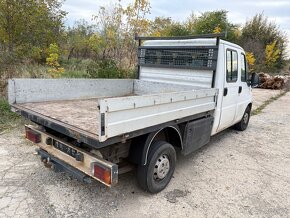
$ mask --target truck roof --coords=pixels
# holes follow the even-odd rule
[[[216,38],[199,38],[197,39],[190,39],[172,40],[149,40],[144,42],[144,46],[215,46],[217,41]],[[220,43],[225,44],[238,49],[243,50],[239,45],[229,42],[225,40],[220,40]]]

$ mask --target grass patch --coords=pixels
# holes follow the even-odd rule
[[[10,107],[7,101],[3,99],[0,99],[0,134],[4,132],[6,130],[10,130],[8,129],[14,128],[20,124],[22,120],[22,118],[17,114],[10,111]]]
[[[251,114],[252,116],[260,114],[265,108],[267,106],[271,103],[275,101],[286,94],[289,91],[287,90],[285,91],[284,91],[278,95],[274,97],[272,97],[266,101],[261,105],[257,108],[251,112]]]

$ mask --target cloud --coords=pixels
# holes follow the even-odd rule
[[[66,0],[63,5],[62,9],[68,12],[67,18],[65,24],[69,26],[73,25],[75,21],[82,19],[84,19],[90,22],[92,18],[92,15],[96,13],[98,9],[101,5],[98,1],[86,0],[79,1],[77,0]]]
[[[101,6],[108,6],[112,4],[117,2],[118,1],[111,0],[107,1],[101,0],[81,0],[83,1],[77,0],[65,0],[62,9],[69,13],[67,14],[66,25],[70,26],[74,24],[75,21],[82,19],[84,19],[89,22],[92,22],[92,19],[93,15],[96,15],[98,11]],[[131,0],[122,0],[121,3],[124,6],[128,5],[128,4],[134,2]]]

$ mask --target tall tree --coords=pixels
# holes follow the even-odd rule
[[[149,34],[152,36],[158,36],[156,37],[163,36],[167,36],[168,34],[168,30],[172,24],[172,19],[168,17],[154,17],[156,18],[152,21],[150,21],[149,28]]]
[[[270,70],[276,67],[274,66],[277,65],[277,60],[279,59],[280,53],[280,49],[275,45],[277,45],[277,41],[274,41],[274,42],[267,45],[266,44],[265,55],[265,61],[266,65]]]
[[[255,69],[259,71],[266,71],[273,70],[273,65],[276,70],[280,69],[284,66],[285,58],[285,52],[287,41],[284,33],[280,31],[278,26],[274,23],[269,21],[267,17],[262,13],[256,15],[246,23],[243,27],[241,32],[240,43],[246,51],[253,53],[256,59]],[[275,55],[275,61],[273,64],[273,59],[270,54],[273,54],[273,50]],[[269,59],[271,59],[271,63],[269,66]],[[272,49],[270,49],[269,45],[272,45]],[[268,49],[266,48],[268,44]]]
[[[205,12],[200,15],[202,16],[195,17],[197,16],[192,16],[192,19],[190,20],[193,31],[196,34],[200,34],[219,33],[224,32],[227,34],[226,39],[230,41],[236,42],[237,40],[237,29],[238,29],[237,25],[235,25],[228,21],[227,14],[228,12],[224,10],[220,10],[218,11]]]
[[[101,57],[103,59],[112,59],[117,62],[118,67],[131,68],[135,65],[136,59],[136,43],[134,40],[134,33],[142,34],[146,34],[149,28],[149,20],[145,17],[150,11],[150,7],[149,0],[134,0],[134,2],[126,7],[122,6],[120,1],[114,4],[109,7],[101,7],[95,17],[96,24],[98,31],[90,38],[91,46],[95,52],[97,57]]]
[[[25,55],[30,52],[32,47],[37,47],[46,48],[50,44],[59,40],[63,29],[63,19],[66,14],[61,8],[62,5],[62,1],[56,0],[0,0],[0,37],[3,50],[12,53],[21,53],[21,55]]]
[[[166,34],[164,35],[171,36],[184,36],[192,34],[191,30],[188,27],[186,23],[182,23],[177,21],[173,22],[172,21],[171,25],[167,26],[164,32]]]
[[[67,52],[67,58],[69,59],[73,57],[78,58],[90,58],[91,54],[89,41],[90,37],[94,34],[95,26],[93,25],[88,24],[88,22],[84,20],[78,20],[80,21],[76,21],[73,27],[68,27],[66,35],[66,43],[65,48]]]

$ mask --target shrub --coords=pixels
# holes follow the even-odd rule
[[[87,67],[91,62],[95,62],[93,60],[89,59],[82,59],[73,58],[69,59],[62,59],[60,62],[61,65],[68,71],[82,71],[86,72],[87,71]]]
[[[67,70],[63,73],[62,73],[61,77],[64,78],[89,78],[89,76],[87,72],[85,71],[67,71]]]
[[[127,71],[123,69],[118,68],[115,61],[111,60],[100,60],[102,61],[97,61],[89,63],[87,67],[87,71],[88,75],[92,78],[133,78],[134,76],[134,72],[132,71]]]
[[[7,101],[3,99],[0,98],[0,133],[4,130],[16,126],[17,122],[21,121],[20,120],[20,116],[15,113],[14,113],[10,111],[10,107]]]
[[[52,77],[56,78],[60,77],[60,75],[64,72],[64,68],[60,67],[59,60],[59,50],[58,45],[54,43],[55,44],[50,44],[48,51],[49,56],[46,60],[47,65],[51,67],[48,71],[52,76]]]

